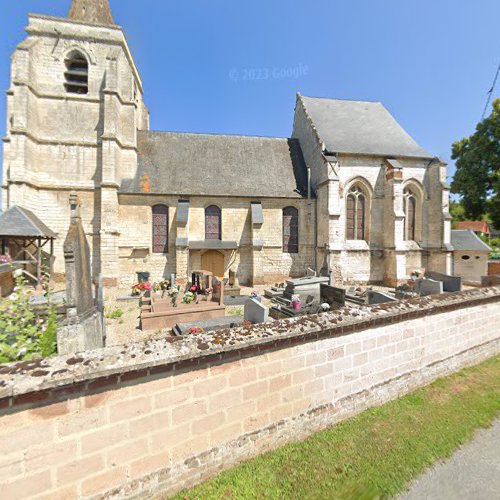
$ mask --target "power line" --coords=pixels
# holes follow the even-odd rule
[[[486,113],[494,91],[499,73],[500,73],[500,63],[499,63],[493,82],[491,89],[487,92],[488,95],[485,107],[482,114],[481,121],[484,119]]]

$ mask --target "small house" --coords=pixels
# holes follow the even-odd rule
[[[485,243],[471,230],[451,230],[451,242],[454,249],[454,256],[453,263],[454,269],[453,274],[461,277],[465,283],[478,284],[481,282],[481,276],[486,276],[488,273],[488,254],[492,249]]]

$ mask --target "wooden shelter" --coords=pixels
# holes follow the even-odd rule
[[[53,260],[55,233],[42,222],[30,211],[19,206],[14,206],[0,215],[0,237],[2,254],[8,254],[12,259],[12,264],[18,268],[22,268],[25,274],[32,279],[37,287],[42,284],[44,267],[51,273]]]

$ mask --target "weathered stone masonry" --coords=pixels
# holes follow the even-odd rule
[[[37,498],[146,497],[161,491],[172,492],[206,478],[233,463],[307,434],[398,396],[447,373],[500,352],[500,286],[425,298],[357,311],[347,308],[328,314],[281,321],[269,325],[223,331],[214,337],[202,335],[171,342],[165,339],[109,348],[77,355],[3,366],[0,370],[0,485],[4,498]]]

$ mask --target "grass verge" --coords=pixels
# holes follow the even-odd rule
[[[287,498],[316,499],[337,498],[341,499],[387,497],[402,491],[408,483],[436,461],[449,457],[456,449],[469,440],[477,429],[489,426],[500,413],[500,357],[495,357],[471,368],[465,369],[399,399],[366,411],[361,414],[314,435],[302,442],[290,444],[240,464],[222,473],[213,479],[190,490],[180,492],[175,499],[280,499]]]

